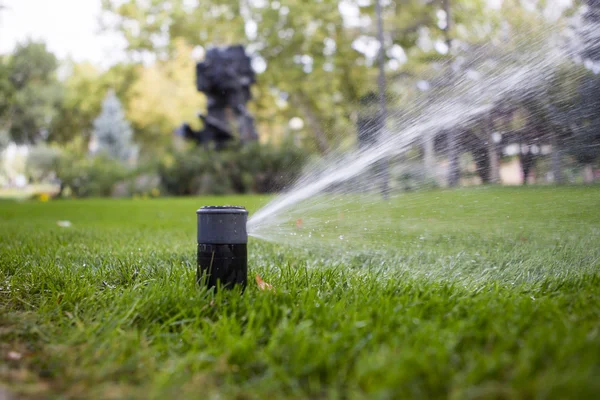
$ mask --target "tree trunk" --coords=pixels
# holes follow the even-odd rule
[[[494,184],[500,183],[500,153],[498,144],[494,140],[493,133],[494,135],[494,126],[491,114],[488,119],[488,123],[486,127],[487,144],[487,148],[489,164],[489,183]]]
[[[490,183],[490,164],[488,151],[484,146],[472,152],[476,166],[476,170],[483,184],[487,184]]]
[[[583,169],[583,175],[584,183],[589,184],[594,183],[594,173],[593,166],[590,164],[586,164]]]
[[[424,138],[423,148],[424,154],[424,160],[426,176],[429,178],[436,178],[435,167],[435,160],[434,139],[434,135],[429,131],[425,133]]]
[[[448,177],[448,187],[454,187],[458,185],[460,179],[459,160],[459,156],[457,138],[457,133],[455,129],[451,129],[446,131],[448,147],[448,160],[449,164]]]
[[[379,71],[378,78],[378,85],[380,109],[381,129],[378,140],[386,140],[382,137],[385,133],[386,127],[387,111],[385,95],[386,82],[385,79],[385,51],[383,29],[383,24],[382,9],[380,0],[376,0],[375,2],[377,18],[377,35],[380,47],[378,57],[378,67]],[[381,193],[383,198],[387,199],[389,195],[389,161],[387,157],[385,157],[380,161],[381,175]]]
[[[560,148],[560,142],[557,134],[555,132],[551,137],[551,142],[552,150],[551,161],[553,177],[554,183],[558,184],[563,183],[562,169],[561,160],[562,152]]]
[[[496,184],[500,183],[500,156],[497,144],[493,140],[491,133],[488,138],[488,146],[489,172],[489,183]]]
[[[442,3],[443,9],[446,14],[446,25],[443,30],[444,32],[445,40],[448,48],[448,52],[450,55],[450,53],[452,42],[450,35],[450,32],[452,20],[450,2],[450,0],[442,0]]]
[[[453,188],[459,184],[460,176],[459,155],[457,139],[457,133],[455,129],[451,129],[447,131],[448,155],[449,166],[448,177],[448,185]],[[443,9],[446,14],[446,25],[443,29],[446,44],[448,48],[448,54],[451,54],[452,40],[450,34],[452,22],[450,0],[443,0],[442,5]],[[452,74],[452,69],[450,69],[450,74]],[[451,78],[449,82],[453,82]]]
[[[527,153],[520,153],[520,160],[523,176],[523,185],[528,185],[528,178],[533,167],[535,163],[535,157],[529,149]]]

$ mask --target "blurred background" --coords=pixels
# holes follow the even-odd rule
[[[433,77],[451,73],[466,77],[476,75],[468,56],[487,57],[481,46],[527,46],[524,42],[509,44],[517,33],[534,41],[545,32],[569,27],[573,20],[600,22],[600,0],[400,0],[281,0],[0,0],[0,198],[113,196],[130,197],[277,192],[302,172],[303,164],[331,152],[359,147],[361,127],[378,124],[377,117],[402,115],[423,93],[435,93],[443,83]],[[509,185],[563,183],[592,183],[600,179],[600,43],[590,43],[580,61],[559,67],[544,96],[509,98],[467,128],[433,133],[414,145],[409,160],[392,178],[414,186],[453,186],[491,183]],[[197,113],[206,111],[208,101],[195,85],[196,63],[203,61],[210,47],[244,44],[257,76],[248,110],[254,117],[259,139],[248,143],[233,142],[223,149],[201,148],[176,132],[184,121],[197,130],[203,128]]]

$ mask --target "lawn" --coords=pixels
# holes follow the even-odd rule
[[[536,188],[476,188],[406,194],[395,200],[380,234],[370,229],[368,246],[359,246],[350,234],[343,245],[319,247],[309,240],[296,247],[251,239],[248,247],[250,284],[246,292],[209,292],[195,285],[195,210],[205,204],[240,204],[254,211],[269,200],[261,196],[138,200],[0,201],[0,380],[11,392],[33,397],[102,398],[196,397],[241,398],[406,398],[599,398],[600,390],[600,187],[540,187]],[[349,230],[359,222],[362,214],[349,212],[344,223]],[[257,273],[275,289],[262,292],[253,280]]]

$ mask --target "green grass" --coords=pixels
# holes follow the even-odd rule
[[[264,197],[128,200],[84,200],[40,202],[0,202],[0,378],[13,392],[34,397],[112,398],[189,397],[252,398],[408,398],[598,398],[600,391],[600,187],[484,188],[413,193],[398,199],[389,223],[399,225],[394,234],[384,226],[385,235],[369,234],[381,243],[371,251],[362,251],[348,240],[344,249],[286,247],[253,240],[249,244],[250,277],[260,274],[276,291],[260,291],[252,279],[244,295],[234,292],[213,294],[195,286],[195,211],[200,205],[234,203],[255,210],[269,199]],[[57,220],[70,220],[71,228],[57,227]]]

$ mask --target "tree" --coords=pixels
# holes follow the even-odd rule
[[[65,66],[70,69],[70,74],[64,82],[64,94],[58,107],[57,114],[53,120],[51,129],[50,130],[49,141],[61,143],[65,143],[71,140],[76,136],[82,136],[89,141],[90,138],[94,119],[100,112],[103,95],[106,91],[101,84],[101,74],[92,64],[88,63],[75,64],[67,61]]]
[[[118,98],[122,99],[124,104],[128,104],[131,98],[131,88],[137,80],[137,67],[130,64],[117,64],[104,72],[99,70],[93,65],[87,62],[77,63],[66,61],[63,66],[70,71],[63,83],[63,95],[55,116],[52,121],[48,140],[62,144],[72,141],[75,137],[80,137],[86,142],[90,140],[92,133],[94,120],[100,112],[105,95],[109,90],[114,89]]]
[[[10,142],[10,138],[7,132],[0,127],[0,154],[2,153],[4,149],[8,146]]]
[[[18,143],[31,144],[41,139],[45,140],[48,136],[48,132],[62,95],[61,86],[56,77],[58,62],[57,58],[47,50],[45,43],[41,42],[28,41],[17,45],[13,53],[1,69],[0,78],[7,77],[0,85],[0,92],[8,94],[0,103],[0,112],[2,112],[2,124],[9,133],[12,140]]]
[[[364,55],[351,46],[360,33],[357,29],[349,29],[345,25],[336,0],[325,0],[308,5],[304,1],[294,0],[283,3],[261,4],[257,2],[236,0],[199,2],[197,7],[189,7],[181,0],[163,1],[160,7],[153,3],[130,2],[123,4],[117,1],[104,0],[104,7],[118,17],[113,28],[123,32],[129,43],[129,50],[133,57],[150,52],[159,59],[166,58],[175,50],[177,39],[183,39],[191,46],[207,47],[214,45],[241,43],[246,45],[255,58],[266,70],[258,78],[258,86],[254,90],[262,95],[250,107],[255,114],[259,129],[268,124],[267,131],[278,131],[274,123],[286,124],[291,117],[302,116],[306,122],[304,133],[310,136],[310,146],[324,152],[355,131],[352,118],[353,106],[365,88],[365,82],[369,79]],[[278,114],[273,118],[274,109]]]
[[[192,57],[192,48],[180,39],[175,44],[176,49],[171,60],[161,61],[149,66],[137,66],[138,79],[132,84],[130,92],[131,96],[127,108],[127,114],[135,129],[138,140],[145,149],[153,149],[164,148],[171,138],[173,130],[183,122],[188,121],[192,126],[200,124],[197,114],[205,105],[205,97],[197,91],[194,83],[195,61]]]
[[[94,122],[94,129],[92,143],[98,148],[92,150],[98,153],[103,153],[112,158],[119,160],[123,162],[132,161],[136,155],[137,149],[133,142],[133,132],[128,121],[126,120],[121,104],[114,91],[110,90],[102,105],[102,112]]]
[[[600,69],[600,0],[586,0],[587,9],[583,16],[583,26],[581,34],[584,49],[582,53],[586,66],[595,72],[589,71],[581,77],[577,91],[576,107],[572,109],[576,115],[574,120],[579,122],[573,128],[573,134],[567,145],[567,151],[574,156],[577,161],[589,167],[600,159],[600,96],[600,77],[598,73]]]
[[[584,0],[583,2],[587,7],[587,9],[583,15],[583,26],[580,33],[582,37],[582,43],[584,47],[582,54],[583,58],[595,62],[600,62],[600,33],[597,32],[600,24],[600,0]]]
[[[9,128],[10,130],[10,116],[9,112],[12,102],[12,98],[14,93],[14,89],[9,80],[9,74],[10,70],[8,66],[7,57],[0,57],[0,154],[9,143],[10,139]]]
[[[0,113],[1,121],[0,130],[8,131],[9,126],[10,117],[9,113],[14,95],[14,87],[10,80],[10,73],[11,69],[9,65],[9,58],[5,56],[0,56]]]
[[[35,182],[43,182],[50,178],[54,177],[61,155],[61,150],[58,148],[53,146],[49,146],[45,143],[40,143],[29,148],[25,167],[26,175]]]
[[[572,136],[570,136],[566,142],[566,151],[570,154],[580,163],[589,167],[600,159],[600,98],[597,93],[600,93],[600,77],[589,72],[580,79],[580,84],[577,93],[577,98],[571,113],[573,123],[570,127],[572,131]]]

